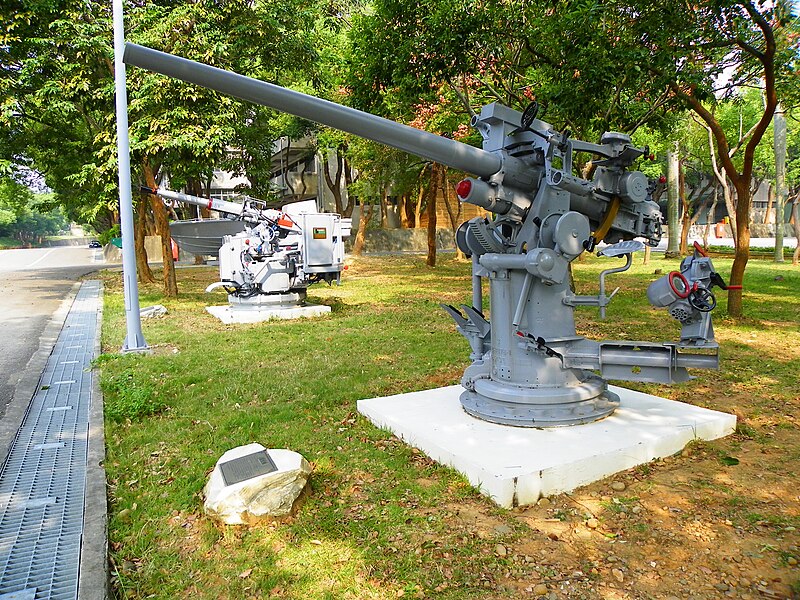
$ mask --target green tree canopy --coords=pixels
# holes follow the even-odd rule
[[[35,194],[25,185],[9,177],[0,177],[0,237],[10,237],[24,244],[40,241],[44,236],[54,235],[67,229],[69,224],[59,207],[55,206],[54,195],[50,193]]]
[[[117,199],[113,70],[110,4],[97,2],[74,3],[13,0],[0,7],[0,17],[9,24],[0,46],[0,149],[3,161],[27,165],[38,170],[64,203],[88,220],[109,221]],[[308,68],[316,58],[312,32],[318,6],[297,0],[270,2],[236,1],[221,3],[207,1],[185,4],[162,2],[131,5],[126,16],[129,40],[272,81]],[[178,181],[208,177],[233,142],[248,141],[236,133],[249,125],[252,116],[243,104],[211,92],[136,69],[129,69],[130,138],[136,168],[144,157]]]

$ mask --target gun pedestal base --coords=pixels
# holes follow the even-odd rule
[[[305,290],[296,291],[278,294],[262,294],[248,298],[241,298],[234,296],[229,296],[230,305],[224,306],[210,306],[205,309],[226,324],[236,324],[255,323],[279,319],[283,320],[303,318],[314,318],[330,313],[330,306],[309,304],[305,302],[306,294]]]
[[[303,306],[306,298],[306,290],[299,290],[280,293],[260,294],[248,297],[229,295],[228,298],[230,305],[239,309],[266,309],[286,307],[286,308]]]
[[[552,395],[552,390],[541,389],[518,390],[508,389],[517,392],[520,401],[515,401],[512,396],[506,394],[506,399],[492,398],[480,393],[466,391],[461,394],[460,401],[464,410],[469,414],[477,418],[494,423],[519,427],[532,427],[537,428],[567,426],[588,423],[602,419],[613,413],[620,403],[619,395],[604,389],[595,397],[583,400],[562,401]],[[538,402],[530,402],[533,395],[538,397]]]

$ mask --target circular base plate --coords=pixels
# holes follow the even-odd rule
[[[533,404],[510,402],[492,399],[472,391],[464,391],[460,397],[461,404],[467,413],[477,418],[494,423],[522,427],[543,428],[584,424],[599,420],[611,414],[619,405],[620,400],[618,395],[605,389],[594,398],[573,402]]]
[[[229,301],[232,306],[236,306],[260,308],[287,306],[298,306],[302,304],[306,297],[306,292],[304,290],[292,292],[264,294],[258,294],[245,298],[239,297],[232,294],[228,296]]]

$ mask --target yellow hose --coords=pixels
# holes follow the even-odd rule
[[[617,216],[621,201],[618,196],[613,196],[610,203],[607,211],[605,214],[602,222],[598,228],[593,234],[593,238],[598,242],[602,241],[608,233],[614,220]]]

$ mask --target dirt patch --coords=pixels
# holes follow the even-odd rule
[[[177,346],[170,344],[154,344],[148,347],[153,356],[170,356],[178,354],[180,350]]]
[[[502,584],[520,597],[632,599],[669,598],[711,599],[716,598],[797,598],[800,503],[799,490],[778,471],[775,454],[755,441],[738,436],[716,444],[694,444],[676,456],[653,462],[567,494],[540,500],[537,505],[516,509],[510,513],[522,527],[511,534],[504,521],[478,505],[447,506],[455,524],[476,535],[501,540],[510,565]],[[730,446],[738,447],[737,459],[726,452]],[[782,439],[780,447],[785,449],[787,440]]]

